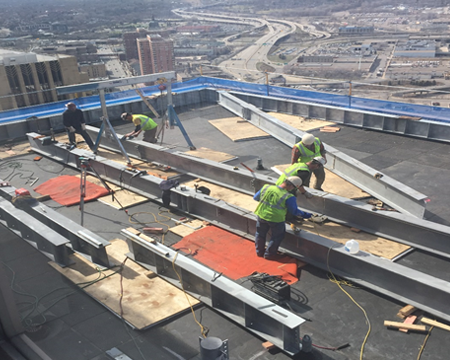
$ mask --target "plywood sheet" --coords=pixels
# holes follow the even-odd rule
[[[269,112],[268,114],[295,128],[304,131],[308,131],[320,128],[321,127],[329,125],[334,125],[335,123],[327,121],[314,119],[307,119],[303,117],[299,116],[280,113],[274,112]]]
[[[202,147],[195,150],[193,150],[185,152],[185,154],[191,155],[191,156],[204,159],[207,159],[218,162],[224,162],[232,160],[237,158],[236,156],[232,155],[222,152],[212,150],[207,148]]]
[[[31,152],[31,148],[29,142],[25,142],[27,143],[17,143],[9,145],[5,145],[0,148],[0,159],[4,159],[12,156],[26,154],[30,152]]]
[[[194,184],[197,183],[201,186],[205,186],[211,190],[210,196],[225,201],[230,204],[246,209],[253,212],[257,208],[258,202],[254,200],[252,196],[235,191],[201,180],[195,180],[182,184],[189,187],[194,188]]]
[[[179,313],[190,308],[185,294],[179,289],[132,261],[128,259],[122,272],[123,298],[122,303],[124,319],[139,330],[147,328]],[[121,276],[117,273],[83,289],[87,293],[116,313],[120,315],[120,309],[119,302],[121,294],[120,281]],[[49,262],[51,266],[75,283],[81,283],[97,279],[99,274],[94,265],[83,258],[78,256],[74,256],[75,264],[65,268],[61,268],[53,262]],[[116,238],[107,249],[108,253],[113,262],[120,264],[124,261],[125,255],[128,251],[128,247],[125,241]],[[100,276],[109,275],[118,269],[104,271]],[[192,305],[196,305],[199,301],[187,295]]]
[[[370,195],[337,175],[326,169],[325,170],[326,176],[324,184],[322,185],[322,189],[327,192],[344,197],[349,198],[358,198],[365,197]],[[291,164],[284,164],[275,166],[273,167],[280,171],[284,171]],[[313,187],[315,181],[315,177],[316,176],[312,175],[310,187]]]
[[[182,237],[184,237],[191,234],[197,230],[192,229],[184,225],[181,224],[170,228],[169,231],[170,231]],[[204,221],[196,219],[193,220],[186,223],[186,224],[194,228],[201,226],[202,227],[206,226]]]
[[[298,225],[299,228],[319,235],[342,244],[345,244],[348,240],[353,239],[357,240],[359,243],[359,249],[384,258],[391,259],[409,249],[410,247],[402,244],[369,234],[362,231],[358,233],[351,231],[350,228],[342,225],[331,222],[325,222],[324,224],[320,225],[305,220],[302,225]]]
[[[117,209],[127,208],[133,206],[147,202],[149,199],[143,196],[137,194],[128,190],[123,189],[115,192],[114,195],[117,200],[113,200],[111,195],[104,196],[99,198],[98,200]]]
[[[242,121],[241,117],[232,117],[228,118],[224,118],[216,120],[210,120],[209,122],[225,135],[233,141],[241,141],[253,139],[267,138],[271,136],[267,133],[261,130],[247,121]]]

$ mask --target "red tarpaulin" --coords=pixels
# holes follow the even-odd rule
[[[213,226],[207,226],[185,237],[172,247],[182,250],[184,252],[192,254],[195,259],[219,273],[223,273],[226,276],[234,280],[251,275],[254,271],[271,275],[278,275],[289,284],[295,283],[298,279],[297,271],[298,269],[296,259],[286,256],[277,261],[267,260],[256,255],[255,246],[253,242],[234,234]]]
[[[48,195],[55,201],[62,205],[69,206],[78,204],[80,201],[80,178],[73,176],[63,175],[49,180],[35,188],[34,191],[42,195]],[[88,181],[86,181],[86,188],[84,201],[87,202],[109,194],[109,191],[103,187],[99,186]]]

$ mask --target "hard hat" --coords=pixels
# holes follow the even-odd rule
[[[66,107],[75,106],[77,106],[72,102],[70,102],[66,104]]]
[[[321,157],[315,157],[313,160],[313,161],[318,163],[323,166],[324,166],[326,162],[324,158],[320,156]]]
[[[122,120],[127,120],[128,115],[132,115],[131,114],[127,112],[123,112],[121,116]]]
[[[300,188],[298,187],[302,186],[302,181],[300,177],[296,176],[292,176],[285,179],[288,181],[292,184],[297,188]]]
[[[304,134],[302,138],[302,142],[303,144],[308,146],[314,143],[315,137],[311,134],[307,133],[305,134]]]

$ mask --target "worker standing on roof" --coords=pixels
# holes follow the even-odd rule
[[[298,176],[302,181],[302,186],[298,187],[298,191],[302,194],[308,199],[312,198],[312,194],[303,188],[304,186],[309,187],[311,173],[317,169],[325,164],[325,159],[322,157],[315,157],[313,160],[306,163],[295,163],[286,168],[279,178],[275,184],[280,185],[284,182],[286,178],[293,176]],[[294,189],[294,196],[297,189]]]
[[[301,187],[302,181],[298,176],[288,177],[281,185],[264,185],[261,190],[254,195],[254,200],[260,201],[255,211],[257,219],[255,238],[255,244],[257,256],[270,260],[275,260],[280,256],[276,253],[285,235],[285,220],[288,213],[293,216],[305,218],[310,218],[313,214],[304,212],[297,208],[296,197],[290,192],[295,188]],[[271,237],[267,248],[265,249],[266,237],[269,230],[271,230]]]
[[[133,115],[133,114],[126,112],[121,115],[122,120],[127,121],[132,121],[135,126],[135,130],[123,136],[126,137],[135,137],[139,135],[143,130],[144,132],[143,141],[153,143],[157,142],[156,134],[157,130],[157,123],[152,119],[146,115],[138,114]]]
[[[89,135],[86,131],[86,127],[83,112],[79,109],[76,106],[72,101],[66,104],[67,109],[63,113],[63,123],[67,131],[70,144],[74,147],[76,147],[76,138],[75,134],[77,133],[81,135],[91,150],[94,151],[94,145],[92,140]]]
[[[295,144],[292,150],[291,164],[300,163],[306,163],[312,160],[317,157],[322,157],[325,161],[324,165],[327,162],[326,157],[326,152],[324,147],[319,138],[315,137],[311,134],[305,133],[299,143]],[[323,192],[322,185],[325,180],[325,174],[324,167],[322,166],[314,170],[313,172],[316,178],[316,182],[314,188]]]

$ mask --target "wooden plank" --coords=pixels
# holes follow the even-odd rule
[[[396,322],[384,320],[384,326],[396,328],[401,328],[409,330],[425,332],[427,331],[427,329],[425,325],[407,324],[400,322]]]
[[[234,142],[255,139],[267,138],[271,137],[271,135],[261,130],[252,124],[248,122],[237,122],[242,119],[238,117],[231,117],[229,118],[224,118],[216,120],[210,120],[209,123],[215,127]]]
[[[277,347],[274,344],[268,341],[267,341],[263,343],[262,342],[262,347],[263,345],[264,349],[269,350],[275,349]]]
[[[414,315],[410,315],[405,319],[403,323],[406,324],[413,324],[417,318],[418,317]],[[403,328],[399,328],[399,331],[406,333],[408,333],[408,329]]]
[[[136,92],[141,98],[148,108],[152,111],[154,115],[158,118],[160,117],[159,113],[155,110],[153,106],[149,103],[147,99],[142,93],[140,90],[141,89],[135,89]]]
[[[437,327],[447,331],[450,331],[450,326],[442,323],[435,320],[430,319],[425,317],[423,317],[420,321],[423,323],[428,325]]]
[[[413,313],[413,312],[417,310],[417,308],[411,305],[406,305],[406,306],[399,310],[399,314],[400,312],[404,317],[408,316]]]
[[[191,155],[191,156],[204,159],[207,159],[218,162],[224,162],[232,160],[237,158],[236,156],[232,155],[222,152],[216,151],[203,147],[202,147],[195,150],[193,150],[185,152],[185,154]]]
[[[108,195],[98,198],[98,201],[111,206],[117,209],[127,208],[133,206],[147,202],[149,199],[145,197],[128,190],[123,189],[121,190],[115,191],[114,196],[119,201],[113,200],[112,195]],[[119,203],[122,205],[120,207]]]
[[[258,202],[254,200],[252,196],[235,191],[201,180],[196,179],[182,184],[184,185],[193,188],[195,183],[197,183],[201,186],[205,186],[211,190],[210,196],[227,202],[233,205],[239,206],[252,212],[257,208]]]
[[[124,319],[139,330],[147,328],[190,308],[184,292],[177,288],[131,260],[127,259],[122,273],[123,295],[122,305]],[[120,315],[119,301],[121,296],[120,283],[120,274],[112,274],[116,269],[103,271],[102,275],[112,275],[83,289],[87,293],[111,310]],[[51,266],[75,283],[80,283],[94,280],[100,275],[94,265],[76,254],[73,258],[76,264],[63,268],[50,261]],[[124,261],[128,248],[126,242],[120,239],[111,240],[111,245],[107,247],[108,254],[114,263],[120,264]],[[200,302],[187,294],[192,305],[198,304]]]
[[[293,127],[300,130],[304,131],[308,131],[320,128],[327,125],[334,125],[335,123],[328,121],[321,120],[315,119],[309,119],[299,116],[279,113],[273,112],[269,112],[268,114]]]
[[[182,237],[184,237],[193,233],[198,230],[196,230],[192,229],[184,225],[181,224],[170,228],[168,230]],[[194,219],[194,220],[187,222],[188,225],[195,228],[199,226],[203,227],[206,226],[202,220]]]

